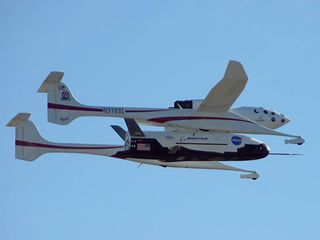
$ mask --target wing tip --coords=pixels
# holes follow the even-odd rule
[[[247,81],[248,79],[248,77],[241,62],[234,60],[229,60],[229,62],[226,69],[225,73],[224,78],[241,79]]]

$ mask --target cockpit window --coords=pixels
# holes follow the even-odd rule
[[[271,115],[275,115],[275,113],[273,112],[271,112]]]
[[[283,119],[282,117],[281,122],[284,123],[285,121],[284,117]]]
[[[275,116],[274,118],[273,116],[271,119],[272,122],[275,122],[276,120]]]
[[[255,114],[256,113],[259,113],[259,110],[258,109],[254,109]]]
[[[184,101],[175,101],[174,104],[174,108],[190,109],[194,108],[193,107],[193,101],[191,100],[186,100]]]
[[[262,111],[266,114],[268,114],[268,111],[266,110]]]

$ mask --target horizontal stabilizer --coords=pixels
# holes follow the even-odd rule
[[[18,113],[14,118],[9,121],[9,123],[5,126],[10,127],[15,127],[24,122],[28,120],[31,115],[30,113]]]
[[[38,88],[38,92],[47,92],[47,88],[49,84],[58,84],[62,79],[64,75],[64,73],[63,72],[53,71],[51,72],[50,72],[46,79],[44,81],[41,85],[39,89]]]

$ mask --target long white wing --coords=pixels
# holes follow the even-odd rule
[[[229,61],[228,65],[223,78],[218,84],[214,86],[204,100],[199,106],[198,111],[207,112],[219,112],[228,111],[232,105],[244,89],[248,79],[247,75],[241,63],[236,61]]]

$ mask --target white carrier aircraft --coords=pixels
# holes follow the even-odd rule
[[[29,119],[30,113],[18,113],[7,125],[16,129],[16,159],[33,161],[43,154],[53,152],[94,154],[129,160],[144,164],[159,165],[165,167],[174,167],[227,170],[244,172],[240,178],[256,179],[260,176],[257,172],[238,168],[226,165],[221,161],[240,161],[261,159],[271,154],[278,155],[293,155],[285,153],[270,153],[270,148],[262,142],[238,133],[278,135],[292,137],[284,141],[287,143],[303,145],[304,139],[300,136],[283,133],[273,130],[289,122],[289,119],[280,113],[262,108],[252,107],[245,107],[229,109],[245,87],[247,80],[247,76],[241,64],[235,61],[230,61],[223,79],[212,89],[204,100],[175,101],[174,107],[165,109],[153,108],[102,107],[88,106],[81,104],[75,100],[67,86],[61,82],[64,73],[58,72],[51,72],[41,86],[39,92],[48,92],[48,120],[53,123],[66,124],[81,116],[100,116],[124,118],[129,131],[126,131],[119,126],[111,126],[124,141],[124,145],[102,145],[62,143],[56,143],[45,140],[39,133],[36,127]],[[142,123],[165,127],[165,131],[142,131],[136,121]]]
[[[106,106],[89,106],[79,103],[73,96],[68,86],[61,81],[63,77],[64,73],[60,72],[51,72],[39,88],[38,92],[47,93],[48,109],[48,121],[53,123],[65,125],[69,123],[76,118],[82,116],[93,116],[116,117],[134,119],[140,123],[158,126],[166,127],[166,131],[180,130],[185,131],[212,131],[238,133],[275,135],[291,137],[294,139],[286,139],[285,143],[300,144],[304,143],[304,139],[300,136],[293,135],[280,132],[274,130],[289,122],[288,118],[278,112],[260,107],[243,107],[231,109],[232,105],[244,89],[248,78],[240,62],[230,60],[222,80],[217,85],[213,87],[204,100],[196,100],[176,101],[173,107],[165,108],[137,108]]]

